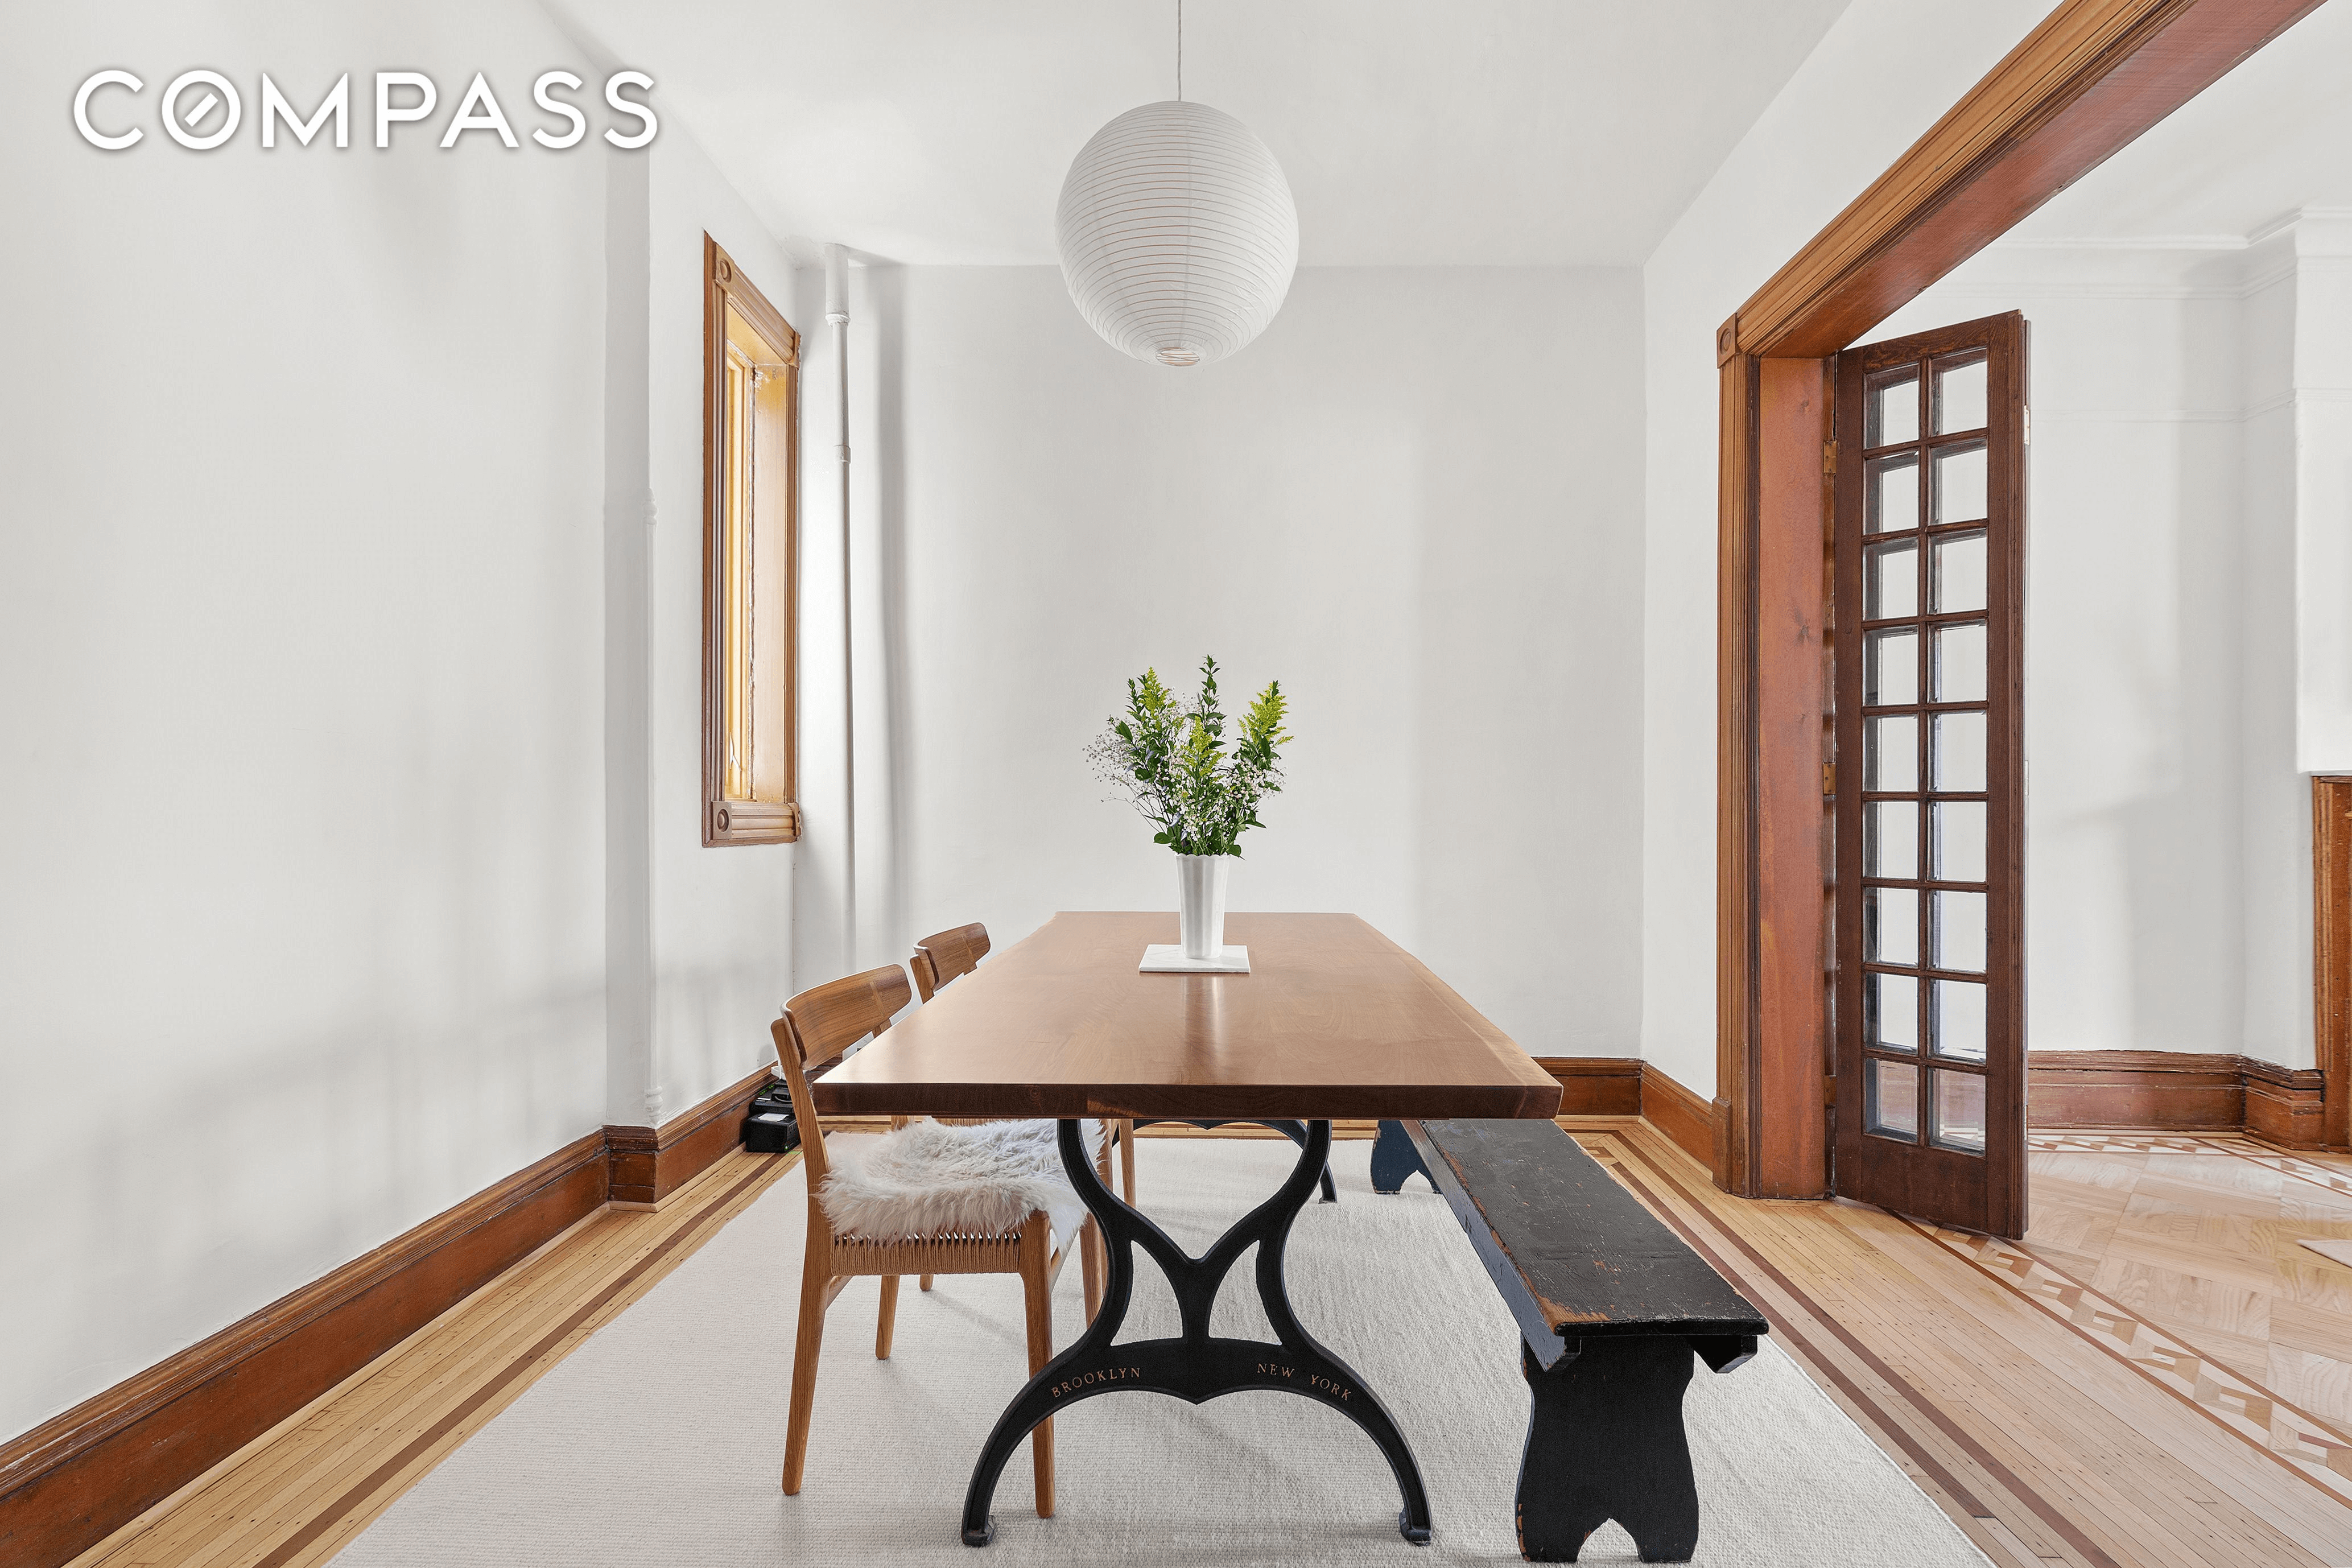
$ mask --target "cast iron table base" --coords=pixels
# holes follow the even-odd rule
[[[1307,1123],[1298,1162],[1279,1190],[1238,1222],[1202,1258],[1191,1258],[1160,1227],[1104,1188],[1081,1142],[1076,1120],[1059,1123],[1059,1148],[1069,1180],[1101,1227],[1109,1263],[1099,1312],[1086,1332],[1033,1379],[1001,1415],[974,1468],[962,1517],[961,1540],[971,1547],[986,1546],[996,1534],[990,1504],[1002,1469],[1034,1426],[1079,1400],[1118,1390],[1167,1394],[1197,1405],[1225,1394],[1276,1388],[1314,1399],[1349,1417],[1371,1437],[1390,1464],[1402,1493],[1401,1534],[1418,1545],[1431,1539],[1431,1512],[1417,1462],[1394,1420],[1352,1370],[1306,1332],[1286,1298],[1282,1265],[1288,1232],[1327,1165],[1331,1134],[1328,1120]],[[1114,1344],[1130,1301],[1138,1246],[1162,1269],[1175,1295],[1181,1320],[1181,1337]],[[1276,1336],[1275,1342],[1213,1337],[1209,1331],[1213,1302],[1234,1262],[1255,1244],[1257,1292]]]
[[[1281,1133],[1304,1150],[1307,1136],[1307,1122],[1297,1120],[1255,1121],[1248,1123],[1268,1127]],[[1138,1128],[1168,1124],[1191,1126],[1203,1131],[1234,1124],[1230,1120],[1136,1119],[1133,1125]],[[1331,1203],[1337,1202],[1335,1184],[1327,1162],[1323,1169],[1320,1180],[1321,1202]],[[1400,1124],[1399,1134],[1403,1136]]]

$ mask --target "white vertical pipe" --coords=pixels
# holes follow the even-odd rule
[[[849,418],[847,258],[844,247],[830,243],[824,247],[826,287],[825,318],[832,328],[836,374],[837,441],[841,534],[842,632],[844,720],[843,911],[845,973],[856,973],[858,942],[856,813],[855,696],[851,550],[851,450],[848,438]]]

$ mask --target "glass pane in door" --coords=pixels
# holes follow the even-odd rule
[[[1986,985],[1979,982],[1937,980],[1932,983],[1931,1005],[1934,1055],[1980,1063],[1986,1058]]]
[[[1933,466],[1931,521],[1941,524],[1983,520],[1987,514],[1988,451],[1982,443],[1974,443],[1937,452]]]
[[[1988,903],[1984,893],[1941,890],[1932,894],[1931,920],[1932,967],[1946,970],[1982,973],[1986,964]]]
[[[1908,880],[1919,878],[1918,804],[1909,801],[1870,802],[1865,810],[1865,874],[1874,878]]]
[[[1865,595],[1864,618],[1873,620],[1916,616],[1918,612],[1917,573],[1918,561],[1916,539],[1907,539],[1868,548],[1865,552]]]
[[[1916,456],[1906,454],[1899,457],[1873,460],[1868,466],[1865,486],[1867,497],[1866,530],[1873,534],[1916,528],[1919,521],[1918,469]]]
[[[1919,1069],[1914,1066],[1872,1058],[1865,1062],[1866,1104],[1864,1124],[1868,1133],[1916,1142],[1918,1131],[1917,1096]]]
[[[1984,701],[1988,687],[1986,625],[1982,621],[1939,626],[1934,628],[1933,700],[1939,702]]]
[[[1874,792],[1907,792],[1917,789],[1917,751],[1918,720],[1914,714],[1873,716],[1864,720],[1864,790]]]
[[[1986,1144],[1986,1080],[1980,1074],[1940,1068],[1933,1070],[1932,1142],[1938,1146],[1971,1153],[1982,1153]]]
[[[1908,373],[1874,384],[1869,395],[1866,416],[1865,446],[1874,447],[1918,440],[1919,411],[1919,383],[1916,373]]]
[[[1962,534],[1939,536],[1935,540],[1929,607],[1936,613],[1981,611],[1987,607],[1987,535],[1979,531]]]
[[[1916,1054],[1918,1048],[1917,1010],[1918,983],[1916,976],[1873,972],[1866,976],[1864,1034],[1872,1047]]]
[[[1864,954],[1868,962],[1908,965],[1918,962],[1918,892],[1912,889],[1873,887],[1864,892]]]
[[[1958,434],[1982,428],[1987,425],[1988,360],[1979,355],[1962,361],[1948,361],[1937,365],[1934,384],[1934,433],[1939,435]]]
[[[1865,637],[1865,687],[1864,701],[1866,706],[1916,704],[1919,700],[1918,636],[1916,628],[1906,626],[1866,633]]]
[[[1987,789],[1987,715],[1982,711],[1937,713],[1933,718],[1931,742],[1931,774],[1936,791],[1958,793],[1980,793]]]
[[[1983,882],[1986,879],[1986,850],[1987,810],[1985,802],[1935,802],[1931,807],[1931,879],[1938,881]]]

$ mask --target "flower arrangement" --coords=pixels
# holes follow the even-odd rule
[[[1111,718],[1107,731],[1087,748],[1099,778],[1115,792],[1112,802],[1129,804],[1158,828],[1153,840],[1181,856],[1239,856],[1238,837],[1245,829],[1263,826],[1256,814],[1261,798],[1283,787],[1278,749],[1292,738],[1282,730],[1287,706],[1277,681],[1270,682],[1242,714],[1233,747],[1226,747],[1227,718],[1220,707],[1214,658],[1205,658],[1199,693],[1189,704],[1180,700],[1151,669],[1128,682],[1129,702],[1124,715]]]

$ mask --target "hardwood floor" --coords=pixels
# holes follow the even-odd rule
[[[1646,1126],[1578,1132],[1589,1148],[1741,1285],[1773,1321],[1777,1338],[1998,1563],[2338,1565],[2352,1563],[2352,1463],[2340,1426],[2291,1405],[2199,1344],[2199,1331],[2126,1305],[2073,1273],[2086,1255],[2071,1247],[2042,1256],[2042,1236],[2080,1244],[2101,1231],[2096,1211],[2074,1194],[2088,1187],[2104,1209],[2126,1212],[2151,1159],[2167,1203],[2198,1194],[2150,1151],[2064,1146],[2133,1140],[2035,1135],[2032,1157],[2035,1227],[2022,1247],[1946,1232],[1850,1202],[1741,1202],[1715,1192],[1699,1169]],[[2223,1162],[2284,1179],[2281,1155],[2231,1139],[2197,1140],[2211,1162],[2212,1223],[2221,1228],[2263,1176],[2219,1177]],[[2238,1252],[2216,1248],[2211,1257],[2174,1249],[2170,1260],[2242,1284],[2252,1272]],[[2337,1168],[2302,1160],[2328,1182]],[[2106,1234],[2129,1237],[2120,1219]]]
[[[2022,1247],[1942,1232],[1856,1204],[1736,1201],[1713,1189],[1705,1168],[1641,1121],[1595,1118],[1564,1122],[1595,1155],[1765,1309],[1779,1342],[2000,1565],[2352,1565],[2352,1272],[2296,1245],[2301,1235],[2352,1237],[2352,1160],[2280,1152],[2232,1137],[2041,1133],[2032,1138],[2034,1226]],[[74,1562],[75,1565],[289,1568],[323,1562],[591,1332],[635,1301],[789,1169],[796,1158],[731,1152],[656,1213],[608,1211],[585,1221],[301,1413]],[[1144,1136],[1203,1134],[1170,1127]]]
[[[799,1157],[750,1154],[738,1148],[724,1156],[657,1210],[605,1210],[590,1216],[294,1416],[74,1560],[74,1567],[297,1568],[328,1560],[451,1450],[496,1415],[579,1342],[636,1300],[785,1172]]]
[[[2027,1240],[2034,1256],[2050,1269],[2180,1335],[2234,1372],[2336,1428],[2352,1427],[2352,1271],[2301,1246],[2302,1238],[2352,1239],[2352,1159],[2334,1154],[2292,1153],[2227,1135],[2036,1134],[2032,1141],[2038,1218]]]

